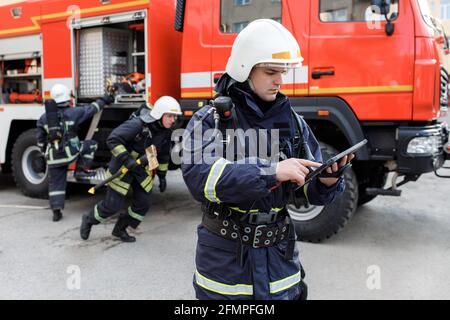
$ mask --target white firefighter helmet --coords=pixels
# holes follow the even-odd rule
[[[160,120],[165,113],[180,115],[182,114],[180,105],[177,100],[172,97],[168,96],[161,96],[155,103],[152,109],[151,110],[150,114],[154,119],[159,120]]]
[[[55,84],[51,89],[50,93],[51,97],[57,104],[69,101],[71,98],[71,93],[68,87],[64,85],[60,84]]]
[[[231,54],[226,67],[226,72],[234,79],[239,82],[243,82],[247,80],[253,67],[259,64],[265,64],[268,66],[272,65],[278,67],[289,68],[300,67],[303,60],[298,42],[290,32],[282,24],[270,19],[259,19],[253,21],[240,32],[234,41]]]

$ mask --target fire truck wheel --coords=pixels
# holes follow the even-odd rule
[[[291,204],[286,206],[294,223],[297,235],[297,239],[301,241],[307,241],[317,243],[329,238],[340,231],[352,217],[357,207],[358,199],[358,184],[354,171],[350,168],[344,173],[345,183],[345,190],[343,194],[337,198],[331,204],[324,206],[320,206],[308,205],[298,208]],[[327,159],[339,152],[336,149],[324,143],[320,143],[323,158]]]
[[[21,134],[17,139],[13,147],[12,156],[12,166],[13,176],[17,185],[24,195],[35,198],[46,199],[48,198],[48,172],[45,160],[37,146],[36,135],[36,129],[30,129]]]

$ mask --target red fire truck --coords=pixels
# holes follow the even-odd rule
[[[75,2],[68,0],[29,0],[0,5],[0,160],[3,172],[12,171],[17,184],[24,194],[34,197],[47,197],[47,173],[35,141],[35,122],[44,111],[41,100],[48,98],[50,88],[56,83],[62,83],[72,89],[78,104],[88,103],[101,95],[110,81],[122,84],[115,103],[82,129],[83,134],[98,141],[100,147],[96,155],[99,180],[110,155],[104,143],[108,134],[144,101],[152,102],[162,95],[171,95],[179,99],[183,108],[185,122],[214,96],[214,84],[223,73],[235,35],[253,19],[270,18],[283,23],[294,35],[300,44],[304,61],[302,67],[285,75],[282,91],[289,96],[296,111],[307,120],[322,145],[324,155],[328,156],[366,138],[369,142],[367,147],[357,152],[353,168],[346,173],[346,192],[335,203],[324,207],[288,207],[301,240],[320,241],[338,232],[351,217],[357,207],[380,195],[400,196],[399,185],[416,180],[424,173],[438,172],[448,157],[448,132],[446,124],[438,121],[448,108],[448,75],[443,65],[443,54],[446,42],[436,21],[431,15],[426,0],[303,0],[177,0],[86,0]],[[389,172],[393,176],[386,187],[386,180]],[[69,173],[68,181],[75,181]]]

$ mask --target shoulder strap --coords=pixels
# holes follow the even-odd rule
[[[314,156],[313,156],[307,143],[304,138],[304,133],[300,117],[291,106],[291,110],[293,114],[294,120],[295,124],[296,123],[298,139],[299,139],[299,145],[298,152],[297,153],[299,158],[304,158],[311,161],[315,161]]]

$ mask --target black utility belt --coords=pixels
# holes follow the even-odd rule
[[[242,241],[242,245],[249,245],[255,248],[271,247],[288,238],[289,230],[289,220],[287,217],[284,219],[275,223],[254,225],[242,222],[235,223],[233,219],[220,219],[204,213],[202,221],[203,226],[211,232],[223,238],[234,241]]]
[[[272,224],[281,220],[288,216],[287,210],[283,209],[278,211],[262,212],[248,212],[238,211],[228,206],[223,204],[219,204],[211,202],[202,203],[202,212],[214,218],[218,218],[220,220],[229,220],[233,218],[237,219],[241,222],[255,225],[268,224]]]

